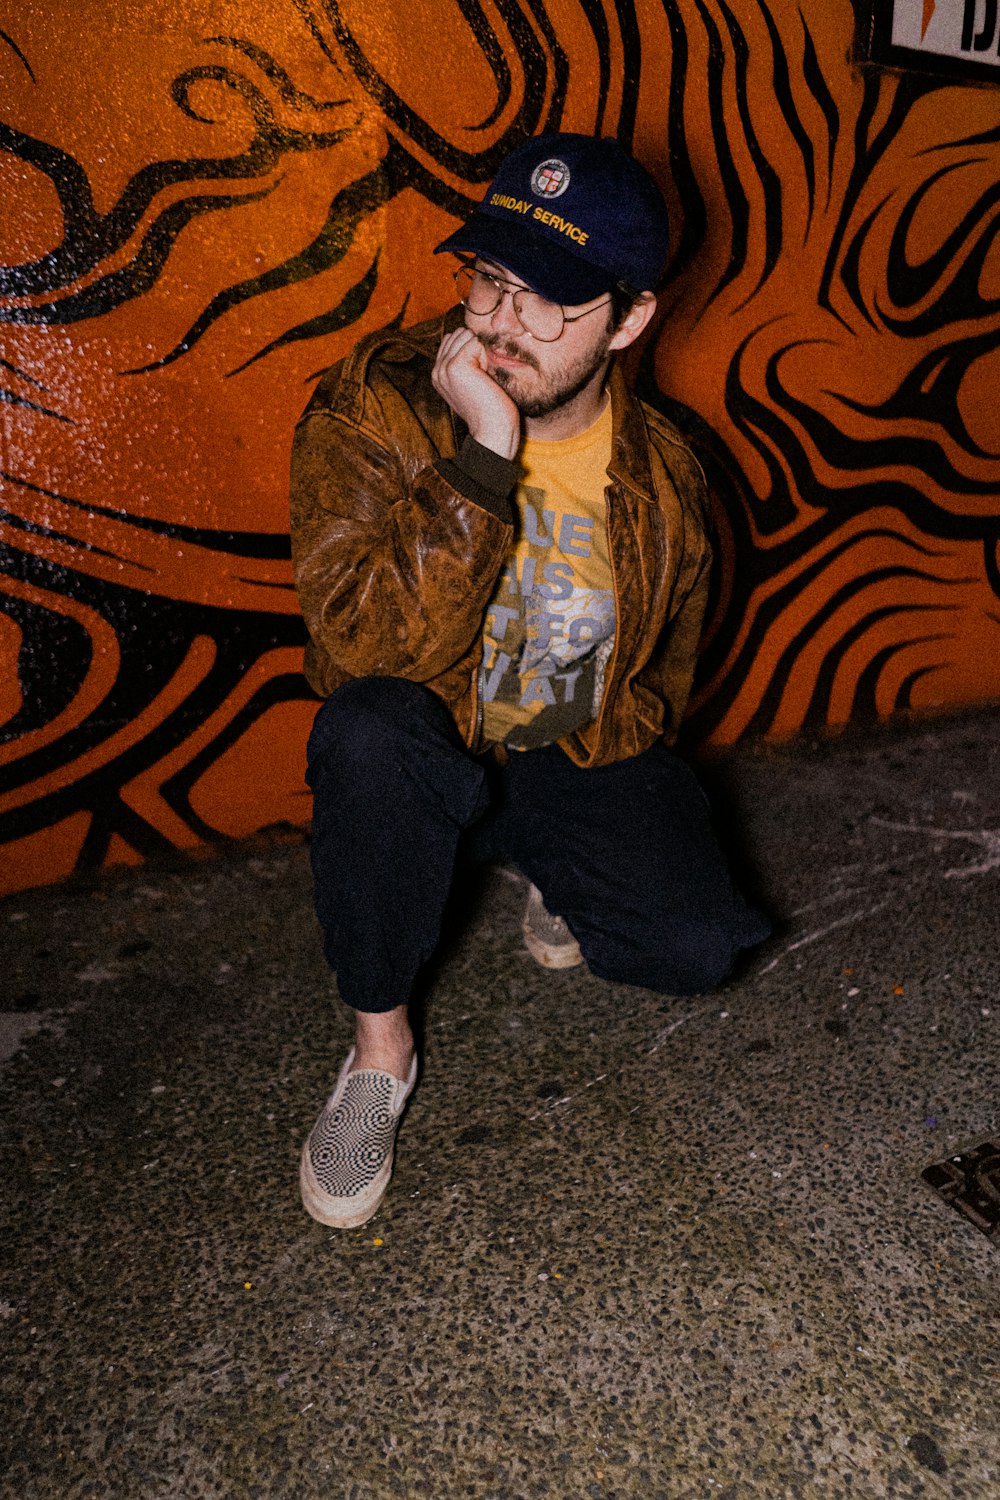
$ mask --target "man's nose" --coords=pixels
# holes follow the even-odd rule
[[[491,328],[495,333],[510,335],[524,333],[524,329],[515,309],[513,292],[503,288],[499,304],[491,316]]]

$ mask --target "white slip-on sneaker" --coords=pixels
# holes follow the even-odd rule
[[[376,1213],[392,1174],[396,1136],[402,1112],[416,1082],[418,1066],[415,1054],[406,1082],[390,1073],[370,1068],[351,1072],[355,1051],[352,1047],[341,1070],[335,1087],[303,1147],[300,1166],[300,1186],[303,1205],[312,1218],[329,1227],[348,1228],[363,1225]]]

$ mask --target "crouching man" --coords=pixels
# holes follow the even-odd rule
[[[703,480],[697,463],[672,425],[632,396],[615,359],[648,325],[669,246],[666,207],[652,179],[614,140],[550,133],[512,151],[470,220],[437,248],[458,255],[458,308],[440,321],[372,334],[322,379],[296,431],[292,481],[292,534],[296,582],[308,630],[307,677],[324,699],[309,744],[315,898],[328,961],[356,1018],[355,1043],[302,1153],[301,1188],[305,1209],[326,1226],[355,1227],[373,1216],[391,1176],[398,1120],[418,1074],[408,1007],[418,973],[434,952],[459,856],[516,864],[530,883],[523,935],[532,955],[549,967],[586,963],[596,976],[677,995],[705,991],[727,975],[740,952],[767,936],[767,922],[735,891],[694,775],[671,749],[690,688],[710,573]]]

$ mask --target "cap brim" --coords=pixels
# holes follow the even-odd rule
[[[465,224],[437,246],[434,253],[444,252],[477,254],[509,271],[542,296],[564,306],[580,305],[608,292],[616,282],[613,275],[582,260],[579,256],[537,233],[527,224],[476,211]]]

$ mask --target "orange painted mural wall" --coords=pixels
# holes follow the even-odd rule
[[[557,127],[621,136],[657,175],[676,229],[661,322],[637,373],[643,392],[685,425],[710,476],[719,542],[718,578],[689,725],[693,738],[721,744],[1000,699],[1000,90],[856,66],[850,0],[253,0],[26,2],[0,19],[0,890],[309,819],[303,747],[315,705],[300,674],[303,631],[291,583],[287,526],[289,448],[293,426],[319,374],[365,332],[397,317],[410,324],[450,304],[450,267],[430,251],[482,193],[504,151],[526,135]]]

